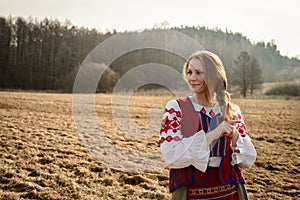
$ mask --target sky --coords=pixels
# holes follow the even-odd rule
[[[125,31],[138,30],[146,28],[153,28],[154,24],[160,23],[166,21],[170,24],[170,27],[191,26],[204,26],[210,28],[219,28],[224,31],[228,30],[241,33],[254,42],[264,41],[266,43],[274,40],[280,53],[285,56],[294,57],[296,56],[300,58],[300,0],[246,0],[187,0],[0,0],[0,16],[21,16],[25,18],[30,16],[41,20],[47,17],[51,19],[57,19],[63,22],[67,19],[74,25],[81,27],[95,28],[102,32],[110,31],[114,29],[119,32]]]

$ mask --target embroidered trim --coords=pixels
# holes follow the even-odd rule
[[[209,113],[210,116],[213,117],[215,116],[215,114],[212,108]]]
[[[165,112],[167,112],[171,114],[175,113],[177,117],[181,117],[181,112],[180,111],[176,111],[174,108],[170,108],[169,111],[166,107],[165,109]]]
[[[222,192],[230,191],[234,189],[235,187],[236,189],[236,185],[229,184],[231,185],[224,185],[215,187],[205,188],[189,188],[188,191],[190,196],[206,195],[211,194],[216,194]]]
[[[161,144],[166,141],[169,142],[173,141],[171,140],[178,141],[182,139],[178,136],[172,137],[173,136],[168,136],[165,138],[166,137],[161,137],[160,141],[160,145]]]

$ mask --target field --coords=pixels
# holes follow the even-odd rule
[[[129,117],[137,126],[119,127],[116,121],[116,115],[112,115],[111,94],[96,94],[96,105],[97,119],[105,138],[111,139],[110,146],[106,143],[96,143],[98,147],[93,146],[88,148],[85,142],[93,142],[92,134],[85,136],[77,132],[72,111],[72,94],[67,94],[11,92],[3,91],[0,96],[0,199],[102,199],[171,199],[168,190],[168,170],[164,166],[160,167],[144,160],[137,164],[137,169],[132,168],[123,158],[127,158],[132,155],[141,155],[146,152],[154,154],[160,150],[157,144],[159,133],[159,125],[163,107],[168,100],[174,98],[173,96],[157,96],[133,95],[127,106],[117,105],[114,109],[121,120],[126,124],[126,109],[129,109]],[[234,102],[240,106],[246,122],[249,133],[257,150],[258,155],[257,160],[253,167],[243,171],[246,178],[246,186],[250,199],[300,199],[300,101],[275,99],[233,99]],[[130,133],[139,131],[149,137],[138,137]],[[98,151],[102,157],[94,157],[92,153]],[[119,152],[112,152],[112,146],[118,147]],[[85,128],[89,132],[88,122]]]

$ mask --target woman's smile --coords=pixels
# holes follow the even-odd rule
[[[190,86],[193,88],[195,88],[202,85],[200,84],[190,83]]]

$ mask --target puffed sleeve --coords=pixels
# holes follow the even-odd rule
[[[171,168],[183,168],[192,165],[201,171],[205,172],[208,164],[210,151],[207,142],[204,131],[202,130],[187,138],[183,137],[181,130],[181,110],[176,100],[171,100],[166,105],[162,119],[160,134],[160,149],[163,157],[167,165]]]
[[[237,105],[233,105],[236,110],[236,116],[241,122],[236,124],[236,128],[239,134],[239,136],[236,143],[236,147],[233,147],[232,143],[231,142],[231,147],[233,151],[231,164],[233,165],[237,164],[242,168],[246,168],[251,167],[254,163],[256,159],[257,154],[254,146],[251,139],[248,134],[246,130],[246,126],[241,113],[240,109]]]

